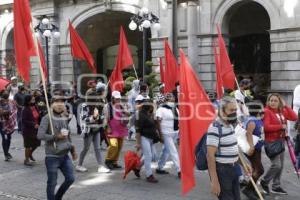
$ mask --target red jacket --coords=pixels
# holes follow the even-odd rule
[[[283,139],[285,137],[285,133],[282,131],[283,125],[283,124],[287,124],[287,120],[294,121],[296,121],[298,118],[296,114],[290,107],[286,106],[283,109],[281,113],[277,110],[272,109],[272,108],[268,106],[265,108],[265,112],[263,120],[264,124],[265,140],[265,141],[270,142],[272,142],[279,139]],[[283,123],[281,122],[280,118],[282,119]]]

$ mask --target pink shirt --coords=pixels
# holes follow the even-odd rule
[[[120,138],[122,138],[128,135],[128,133],[127,124],[123,124],[121,119],[122,117],[122,113],[120,109],[115,109],[113,105],[113,119],[109,121],[109,125],[111,129],[111,133],[107,136],[109,137]]]

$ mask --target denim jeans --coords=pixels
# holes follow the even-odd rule
[[[62,157],[46,157],[45,161],[47,172],[48,179],[47,184],[47,199],[50,200],[61,200],[66,191],[67,191],[74,181],[75,180],[72,161],[71,160],[68,155],[66,155]],[[57,183],[57,181],[58,171],[60,169],[65,178],[65,180],[58,190],[55,195],[55,190]]]
[[[141,145],[143,157],[142,156],[142,161],[144,165],[145,169],[146,177],[148,177],[152,175],[151,163],[153,158],[153,140],[145,137],[143,136],[141,136]]]
[[[217,175],[218,177],[221,190],[221,192],[218,198],[220,199],[218,200],[240,200],[240,192],[239,177],[236,170],[237,169],[236,166],[238,164],[235,164],[235,166],[230,164],[223,164],[217,163],[216,165]]]
[[[158,162],[158,169],[162,170],[166,163],[170,155],[175,167],[176,171],[179,172],[181,171],[179,157],[175,144],[178,136],[175,133],[173,134],[168,135],[164,134],[163,136],[164,140],[164,143],[161,155],[160,154],[160,158]]]
[[[11,142],[11,134],[6,134],[1,131],[0,131],[2,138],[2,146],[5,157],[6,156],[9,154],[9,150]]]

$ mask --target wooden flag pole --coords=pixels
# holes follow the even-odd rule
[[[264,199],[256,184],[253,179],[251,175],[250,177],[249,177],[252,184],[255,190],[258,195],[260,200],[264,200]],[[246,165],[245,161],[242,155],[239,153],[239,158],[243,167],[245,170],[245,172],[247,168]]]
[[[133,68],[135,73],[136,79],[138,79],[137,70],[136,72],[135,65],[133,63]]]
[[[52,120],[51,110],[49,106],[49,103],[48,96],[46,88],[47,88],[42,66],[41,63],[40,59],[40,55],[38,45],[38,41],[35,35],[34,34],[34,30],[32,24],[31,25],[31,30],[34,36],[33,36],[35,48],[37,53],[38,59],[38,63],[41,74],[42,81],[44,94],[45,96],[46,104],[49,118],[50,128],[52,135],[54,135],[54,132]],[[54,148],[56,148],[56,144],[54,142]],[[49,73],[48,71],[47,73]]]

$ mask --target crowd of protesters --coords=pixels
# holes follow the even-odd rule
[[[25,150],[24,165],[32,167],[36,161],[32,154],[41,144],[41,140],[45,142],[46,163],[47,175],[47,196],[49,200],[60,199],[75,180],[74,175],[74,169],[78,172],[86,172],[87,168],[83,164],[92,142],[93,143],[98,173],[110,173],[114,170],[123,168],[120,163],[120,157],[125,139],[136,141],[132,148],[136,150],[141,157],[141,165],[134,169],[135,176],[140,177],[140,169],[144,166],[146,179],[149,183],[157,183],[158,179],[154,175],[151,166],[152,162],[157,162],[155,173],[160,175],[169,174],[164,167],[169,158],[173,162],[178,178],[181,179],[181,169],[178,151],[180,113],[178,109],[178,88],[172,93],[164,93],[164,84],[159,84],[159,92],[151,100],[148,85],[136,79],[132,84],[132,88],[126,96],[117,91],[112,91],[108,93],[106,85],[100,81],[92,80],[88,81],[86,94],[83,98],[79,98],[74,89],[68,93],[61,89],[54,89],[50,95],[50,114],[48,112],[43,89],[30,90],[21,83],[14,76],[6,90],[1,91],[0,112],[2,144],[5,161],[10,161],[14,157],[9,153],[12,134],[16,131],[23,135]],[[264,193],[288,194],[281,186],[281,178],[284,165],[284,141],[289,135],[287,121],[296,121],[295,130],[300,132],[297,113],[290,108],[279,94],[269,94],[266,102],[257,100],[251,86],[251,79],[242,79],[237,90],[228,93],[222,99],[214,101],[218,115],[207,131],[207,155],[208,169],[212,186],[211,192],[223,200],[232,199],[236,200],[240,199],[240,187],[243,186],[243,193],[250,199],[259,199],[254,187],[245,177],[252,176],[255,183],[259,182]],[[250,150],[242,153],[249,162],[244,171],[239,159],[240,151],[238,145],[238,140],[236,136],[237,126],[243,127]],[[82,136],[83,148],[79,149],[73,144],[71,137],[73,131]],[[262,152],[263,146],[272,164],[269,169],[265,171],[262,161]],[[58,169],[65,177],[64,182],[55,193]],[[300,136],[298,134],[295,140],[296,153],[300,153]],[[278,153],[274,153],[273,147],[275,143],[283,149]],[[78,163],[74,168],[69,153],[74,161],[78,158],[77,151],[80,150]],[[157,142],[163,144],[160,154],[157,153],[156,146]],[[100,150],[107,150],[104,158]],[[107,144],[107,149],[102,145],[103,141]],[[272,181],[271,191],[268,186]]]

